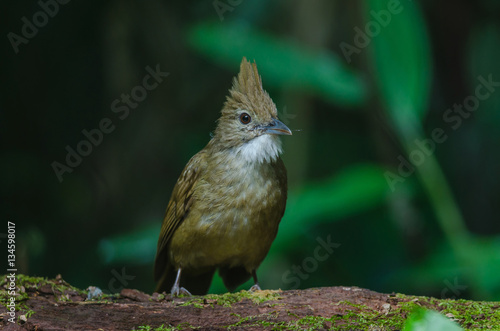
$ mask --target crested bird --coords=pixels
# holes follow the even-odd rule
[[[278,119],[276,105],[264,89],[256,65],[243,58],[238,76],[234,78],[232,87],[224,104],[212,138],[204,148],[190,159],[175,184],[160,231],[154,268],[154,275],[158,292],[170,290],[173,295],[186,294],[207,294],[214,274],[218,270],[225,286],[231,291],[253,277],[254,283],[250,290],[260,290],[256,271],[268,252],[277,234],[279,224],[284,214],[287,197],[287,172],[280,155],[282,151],[280,135],[292,135],[291,130]]]

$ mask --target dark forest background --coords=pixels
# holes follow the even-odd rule
[[[72,284],[84,288],[92,284],[112,293],[125,287],[153,291],[152,268],[161,221],[175,181],[189,158],[206,145],[243,55],[257,63],[264,85],[279,109],[280,117],[295,133],[283,138],[284,160],[289,172],[289,200],[278,236],[259,272],[261,287],[289,289],[321,286],[354,285],[382,292],[399,292],[449,298],[500,300],[500,96],[500,1],[430,1],[230,0],[189,2],[149,1],[68,1],[43,0],[2,3],[2,20],[0,114],[1,252],[7,254],[7,221],[16,223],[16,261],[19,272],[52,278],[59,273]],[[147,81],[149,89],[144,88],[145,76],[157,70],[166,73]],[[220,280],[215,279],[211,292],[225,292]],[[86,156],[67,156],[69,149]],[[131,95],[130,104],[121,95]]]

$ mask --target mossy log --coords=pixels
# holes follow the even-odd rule
[[[259,330],[266,329],[282,330],[325,329],[360,330],[401,330],[409,314],[418,307],[434,310],[455,321],[465,329],[500,329],[500,302],[480,302],[464,300],[441,300],[433,298],[395,294],[383,294],[355,287],[327,287],[288,291],[267,290],[253,292],[244,291],[226,294],[173,298],[169,295],[155,293],[151,295],[132,289],[123,289],[120,294],[108,295],[91,300],[87,300],[87,292],[71,286],[59,276],[50,280],[42,278],[17,275],[16,280],[16,308],[14,324],[9,313],[9,281],[4,275],[0,283],[2,304],[6,307],[0,315],[0,329],[5,330],[176,330],[193,329],[208,330],[231,329]]]

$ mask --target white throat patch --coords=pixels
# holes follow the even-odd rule
[[[235,154],[243,159],[247,162],[252,163],[256,163],[271,162],[275,160],[279,155],[282,152],[280,139],[271,135],[264,134],[251,140],[236,148]]]

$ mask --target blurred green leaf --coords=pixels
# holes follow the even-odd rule
[[[490,23],[486,24],[480,24],[472,31],[468,45],[468,61],[469,81],[470,94],[474,94],[475,88],[479,85],[478,77],[481,76],[487,80],[491,74],[492,80],[496,82],[500,81],[500,46],[500,23]],[[474,116],[484,127],[484,134],[494,135],[498,138],[499,130],[496,129],[500,123],[500,114],[497,110],[500,106],[500,94],[496,89],[493,93],[489,94],[487,100],[481,100],[479,111],[475,112]]]
[[[364,211],[386,202],[386,197],[391,192],[384,176],[384,169],[374,164],[359,164],[348,168],[332,177],[320,183],[309,184],[302,188],[291,193],[287,203],[287,207],[275,245],[291,241],[304,231],[304,227],[318,223],[327,219],[331,221],[338,220]]]
[[[234,69],[239,65],[243,56],[251,61],[255,60],[264,81],[265,86],[273,86],[306,89],[319,95],[329,102],[345,106],[356,106],[365,102],[367,93],[365,83],[358,74],[354,73],[344,65],[342,61],[334,54],[323,51],[306,50],[303,46],[255,30],[251,27],[229,22],[222,23],[204,23],[193,26],[189,31],[188,38],[190,45],[195,49],[220,65]]]
[[[366,14],[368,22],[365,27],[366,31],[372,36],[373,54],[372,59],[377,82],[388,113],[392,120],[398,133],[400,141],[408,154],[416,150],[416,141],[423,139],[423,122],[428,103],[431,75],[430,44],[426,29],[426,24],[422,16],[419,5],[415,2],[406,1],[402,3],[398,1],[369,0]],[[417,172],[433,207],[438,221],[451,247],[463,266],[470,271],[468,277],[472,282],[471,288],[475,290],[480,289],[479,278],[473,266],[474,261],[467,258],[468,233],[463,218],[442,170],[434,154],[431,153],[418,167]],[[368,28],[379,26],[376,30]]]
[[[483,238],[477,237],[473,237],[466,253],[469,255],[467,257],[470,261],[474,261],[474,265],[476,273],[479,279],[479,283],[482,288],[482,292],[488,294],[484,298],[498,300],[500,299],[500,282],[498,278],[500,274],[500,237]]]
[[[403,286],[419,292],[433,290],[440,291],[442,297],[459,297],[465,294],[464,290],[472,290],[472,285],[466,276],[465,271],[448,243],[443,242],[424,260],[413,267],[404,266],[404,268],[390,277],[389,281],[397,286]],[[476,286],[480,286],[479,290],[483,293],[482,299],[495,300],[500,299],[500,283],[498,280],[498,274],[500,274],[500,237],[485,238],[473,237],[466,244],[466,254],[465,258],[470,261],[478,279]],[[456,288],[450,288],[450,283],[454,285],[460,285]],[[460,293],[456,291],[460,289]]]
[[[453,322],[446,317],[435,311],[430,310],[418,309],[411,314],[409,318],[406,322],[403,331],[456,331],[463,330],[459,325]]]
[[[426,112],[430,89],[431,75],[430,44],[421,11],[415,2],[405,1],[398,6],[396,10],[389,11],[389,4],[393,1],[379,0],[369,0],[366,12],[366,20],[380,27],[380,33],[374,33],[371,41],[373,48],[373,62],[377,82],[390,115],[397,128],[403,132],[412,132],[415,126],[422,122]],[[375,17],[389,12],[390,20],[386,20],[387,24],[380,23]]]
[[[156,245],[160,231],[161,223],[151,223],[151,225],[144,225],[131,232],[120,234],[110,238],[103,238],[100,242],[98,248],[98,253],[104,264],[114,264],[122,262],[133,264],[147,264],[153,262],[156,254]]]

